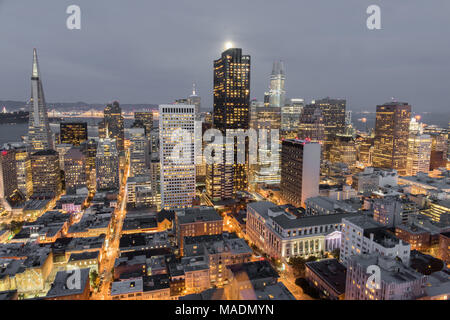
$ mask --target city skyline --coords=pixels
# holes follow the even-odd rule
[[[198,95],[202,97],[204,110],[212,109],[211,62],[227,41],[232,41],[235,47],[241,48],[253,58],[251,98],[262,99],[264,92],[268,91],[267,77],[270,73],[273,61],[282,60],[286,67],[286,90],[288,98],[304,98],[306,103],[313,99],[329,96],[346,99],[350,110],[369,110],[393,97],[400,101],[408,101],[417,112],[424,111],[444,112],[448,107],[445,84],[450,82],[446,57],[450,51],[448,43],[437,38],[437,33],[448,25],[444,12],[448,4],[438,2],[432,11],[424,4],[415,3],[414,10],[408,10],[410,24],[398,17],[401,12],[399,5],[381,1],[383,25],[382,30],[368,31],[365,25],[367,3],[335,4],[320,4],[284,2],[277,4],[266,4],[256,7],[247,4],[227,22],[228,8],[219,6],[224,10],[214,19],[195,15],[200,10],[212,10],[209,4],[200,1],[187,5],[179,5],[189,14],[189,18],[172,13],[166,5],[160,4],[157,17],[143,4],[126,10],[117,2],[112,2],[105,8],[101,5],[80,1],[83,22],[81,30],[67,30],[64,24],[66,3],[56,4],[44,1],[37,4],[28,4],[29,10],[23,10],[12,2],[4,1],[0,3],[0,24],[16,25],[9,17],[18,16],[23,25],[17,26],[14,41],[7,32],[0,35],[5,38],[4,56],[11,62],[2,70],[8,79],[0,89],[0,98],[7,100],[27,100],[27,93],[23,89],[29,69],[25,68],[31,48],[37,47],[41,57],[40,63],[46,71],[44,75],[48,101],[84,101],[95,103],[117,100],[128,103],[169,103],[188,94],[195,82]],[[46,21],[38,21],[28,13],[45,11]],[[272,29],[262,23],[265,17],[280,22]],[[172,25],[165,33],[153,32],[162,23]],[[251,12],[249,25],[255,25],[245,29],[243,16],[246,12]],[[205,23],[211,23],[211,30],[205,31],[201,26]],[[46,33],[49,27],[55,30],[50,39]],[[135,38],[147,41],[128,40],[130,32]],[[311,22],[319,18],[323,18],[311,28]],[[64,49],[55,47],[60,42],[65,43]],[[129,23],[116,23],[120,13],[121,20]],[[334,47],[333,54],[329,54],[330,46]],[[433,21],[427,13],[433,13]],[[104,54],[115,50],[113,55]],[[298,14],[294,21],[292,13]],[[117,34],[113,39],[109,34]],[[335,12],[331,17],[328,11]]]
[[[55,23],[50,43],[35,35],[29,50],[25,49],[21,31],[11,32],[19,41],[5,44],[18,54],[7,59],[4,91],[13,92],[9,84],[16,85],[9,68],[22,72],[22,54],[28,51],[33,57],[27,85],[32,87],[26,103],[0,100],[0,151],[0,300],[167,300],[159,310],[168,316],[247,315],[275,315],[282,319],[278,302],[284,300],[298,309],[297,300],[409,300],[450,300],[450,124],[447,107],[436,113],[429,103],[444,103],[446,67],[434,71],[424,56],[439,64],[446,47],[434,47],[432,56],[420,44],[412,49],[398,33],[396,46],[385,42],[390,19],[379,20],[388,11],[396,17],[398,6],[369,4],[361,13],[371,45],[356,49],[359,33],[347,26],[356,22],[356,12],[347,20],[339,20],[348,5],[299,4],[288,1],[255,7],[248,3],[221,2],[212,14],[203,0],[175,7],[152,3],[156,18],[141,11],[148,3],[125,7],[117,0],[109,0],[103,8],[104,18],[95,17],[99,6],[82,0],[77,4],[66,3],[66,42],[59,40],[54,12],[44,12],[46,0],[43,6],[21,6],[33,12],[31,35],[45,25]],[[58,105],[45,102],[52,92],[67,99],[76,95],[109,97],[103,105],[64,104]],[[122,104],[123,98],[141,99],[146,96],[164,100],[155,105]],[[294,41],[291,23],[308,26],[296,35],[308,35],[309,44]],[[134,27],[161,22],[157,33],[143,34]],[[178,40],[206,20],[212,21],[210,29]],[[333,12],[314,21],[314,14],[293,9],[326,9]],[[3,13],[19,6],[0,0],[0,38]],[[270,57],[271,71],[263,66],[273,52],[287,52],[288,59]],[[351,103],[360,100],[370,104],[368,112],[355,110]],[[105,28],[103,34],[84,30],[91,20],[96,28]],[[189,79],[191,91],[182,89],[189,73],[198,79]],[[334,21],[341,22],[324,34],[322,28]],[[386,95],[386,89],[397,92],[393,98],[372,98]],[[408,36],[417,31],[411,28],[413,13],[408,21]],[[428,102],[427,112],[420,112],[420,101]],[[209,86],[204,86],[204,68],[208,70]],[[253,18],[266,19],[262,29]],[[211,300],[227,301],[210,307]],[[265,35],[263,48],[257,35]],[[213,41],[207,41],[207,35],[216,33]],[[153,56],[148,55],[153,48],[160,50]],[[431,89],[440,93],[430,99]],[[375,49],[361,59],[359,54]],[[187,28],[178,30],[174,21]],[[343,25],[348,35],[339,34]],[[366,83],[361,77],[372,76]]]

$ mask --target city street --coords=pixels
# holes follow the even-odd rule
[[[120,192],[118,198],[118,204],[112,221],[113,231],[108,233],[106,240],[107,246],[100,262],[99,271],[99,276],[102,278],[99,292],[92,295],[92,299],[103,300],[110,300],[110,287],[113,280],[113,276],[112,271],[114,266],[115,260],[119,255],[119,248],[121,232],[124,220],[126,216],[126,201],[127,195],[126,182],[129,175],[129,165],[127,164],[121,186]]]

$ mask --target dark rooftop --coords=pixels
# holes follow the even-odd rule
[[[177,211],[178,220],[180,224],[186,224],[198,222],[217,221],[222,220],[222,217],[218,214],[214,208],[210,207],[197,207],[193,208],[188,208],[183,210]]]
[[[99,251],[94,251],[92,252],[73,253],[72,253],[69,258],[69,262],[74,261],[84,260],[93,259],[97,259],[99,255]]]
[[[247,274],[249,281],[254,280],[266,278],[279,278],[278,274],[273,268],[267,260],[251,262],[231,265],[227,266],[227,270],[229,268],[234,275],[241,274]]]
[[[89,282],[89,269],[88,268],[84,269],[80,269],[81,288],[68,289],[67,285],[67,281],[69,276],[71,276],[71,273],[66,271],[59,271],[56,276],[51,288],[48,292],[46,298],[63,297],[61,296],[75,295],[82,294]]]
[[[336,259],[327,259],[319,261],[311,262],[307,262],[306,266],[339,294],[345,293],[346,275],[346,267],[342,264]]]
[[[143,278],[143,291],[145,292],[164,289],[170,288],[169,276],[166,274],[157,274],[159,275],[145,276]]]

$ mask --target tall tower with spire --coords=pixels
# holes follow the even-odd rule
[[[270,78],[269,105],[272,107],[283,107],[285,102],[285,97],[286,93],[285,88],[285,70],[283,61],[274,61],[272,72]]]
[[[190,105],[194,105],[195,107],[195,113],[196,119],[199,119],[200,115],[201,101],[201,97],[197,95],[196,90],[196,86],[194,82],[193,84],[193,88],[192,93],[188,98],[188,104]]]
[[[43,87],[41,81],[36,48],[33,51],[33,61],[31,83],[32,83],[31,98],[29,102],[29,123],[28,138],[32,151],[53,150],[54,146],[48,119],[47,109],[45,101]]]

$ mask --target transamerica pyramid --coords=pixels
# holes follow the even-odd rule
[[[47,111],[42,83],[40,78],[40,74],[36,48],[33,51],[33,61],[31,82],[32,82],[31,98],[29,102],[29,121],[28,140],[31,146],[31,151],[36,151],[54,149],[52,135],[49,124]]]

